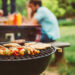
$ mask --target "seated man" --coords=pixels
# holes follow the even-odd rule
[[[40,24],[42,28],[41,31],[41,36],[42,34],[41,38],[41,42],[52,42],[59,38],[60,38],[59,28],[57,19],[56,18],[54,14],[47,8],[42,6],[42,4],[41,0],[30,0],[29,5],[29,6],[28,8],[27,6],[28,16],[28,20],[34,25]],[[35,15],[33,15],[34,14],[35,12]],[[31,12],[30,10],[31,8]],[[32,18],[32,14],[33,16]],[[29,10],[28,9],[29,7]]]

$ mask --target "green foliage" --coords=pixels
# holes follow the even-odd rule
[[[75,6],[72,6],[75,4],[75,0],[42,0],[43,6],[45,6],[55,14],[58,18],[62,18],[72,16],[70,15],[75,16],[74,14],[75,12]],[[23,15],[27,16],[26,7],[25,9],[26,3],[28,0],[16,0],[16,10],[17,12],[21,12]],[[8,11],[10,11],[10,0],[8,0]],[[2,0],[0,0],[0,9],[3,7],[1,6],[2,4]]]
[[[59,3],[60,7],[65,8],[65,12],[66,11],[64,16],[71,17],[71,16],[75,16],[74,14],[75,12],[75,6],[72,5],[75,5],[75,0],[61,0],[59,1],[60,5]]]
[[[65,9],[60,7],[59,6],[59,1],[57,0],[42,0],[43,4],[43,6],[45,6],[50,10],[57,16],[64,16],[65,12]]]
[[[0,0],[0,10],[2,8],[1,3],[2,5],[2,1]]]
[[[58,20],[60,26],[66,26],[75,25],[75,19],[62,19]]]
[[[26,2],[29,0],[19,0],[21,1],[16,0],[16,8],[17,12],[21,12],[22,15],[27,16],[26,6]]]
[[[22,14],[26,14],[26,1],[28,0],[19,0],[21,1],[16,0],[16,6],[17,12],[21,12]]]

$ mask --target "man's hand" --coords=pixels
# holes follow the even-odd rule
[[[22,26],[38,26],[39,24],[38,25],[38,20],[33,18],[31,21],[23,23]]]
[[[38,26],[38,20],[34,18],[31,20],[32,25],[37,26]]]

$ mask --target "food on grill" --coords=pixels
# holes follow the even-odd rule
[[[23,45],[27,46],[34,45],[37,43],[35,42],[31,42],[30,43],[26,43]]]
[[[19,51],[20,56],[21,55],[25,55],[25,49],[23,49]]]
[[[35,54],[39,54],[40,52],[40,51],[30,47],[26,47],[26,46],[21,46],[17,44],[14,44],[14,43],[11,44],[11,43],[10,44],[4,44],[4,46],[0,45],[0,55],[12,56],[11,55],[17,56],[20,55],[22,56],[26,54],[29,54],[29,55],[35,55]],[[4,46],[5,46],[5,47]],[[8,48],[7,47],[8,47]]]
[[[52,46],[50,44],[40,43],[36,43],[30,42],[32,43],[26,43],[25,46],[29,46],[36,49],[41,49],[39,50],[49,48]]]
[[[49,44],[41,43],[31,42],[29,43],[25,43],[22,47],[20,44],[14,43],[9,43],[1,45],[0,46],[0,55],[4,55],[9,56],[13,55],[16,56],[20,56],[18,55],[24,56],[26,54],[31,55],[35,55],[40,53],[40,50],[45,50],[46,48],[50,48],[52,46]]]
[[[7,44],[3,44],[3,46],[7,47],[11,47],[22,46],[16,43],[9,43]]]
[[[0,45],[0,55],[6,55],[6,54],[10,55],[10,50],[7,50],[9,49],[3,46],[1,47]]]
[[[33,55],[41,53],[40,52],[40,51],[35,49],[31,47],[27,47],[26,49],[28,50],[28,54],[32,54]]]
[[[5,47],[1,45],[0,44],[0,49]]]
[[[12,41],[12,43],[16,43],[20,44],[25,43],[25,40],[23,39],[18,39],[20,40],[16,40]]]

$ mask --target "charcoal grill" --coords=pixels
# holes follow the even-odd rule
[[[31,55],[17,56],[0,56],[0,74],[3,75],[40,75],[46,68],[50,60],[51,56],[56,50],[53,46],[51,48],[47,48],[44,50],[40,50],[40,54],[34,55],[35,56]]]

